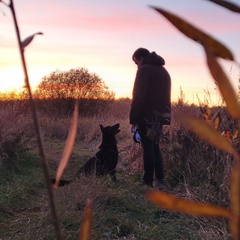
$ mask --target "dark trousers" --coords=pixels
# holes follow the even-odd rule
[[[143,182],[148,185],[152,185],[154,177],[154,174],[157,181],[160,182],[163,180],[164,176],[163,165],[163,161],[159,145],[160,136],[162,131],[162,125],[156,125],[152,126],[148,125],[139,125],[138,128],[139,133],[141,137],[141,142],[143,150],[143,157],[144,169]]]

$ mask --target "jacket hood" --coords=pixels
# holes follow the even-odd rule
[[[157,52],[151,52],[149,55],[144,58],[142,65],[147,64],[161,65],[165,65],[165,60],[159,55],[155,53]]]

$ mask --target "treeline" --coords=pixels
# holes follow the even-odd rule
[[[87,99],[78,99],[79,109],[79,113],[84,117],[92,117],[97,115],[103,112],[110,110],[110,108],[114,108],[119,109],[121,113],[126,107],[130,106],[130,99],[126,98],[116,100],[114,99],[107,100],[101,99]],[[58,116],[64,116],[71,115],[74,109],[74,103],[76,100],[72,98],[58,98],[56,99],[34,99],[35,104],[37,112],[45,114],[53,115]],[[2,99],[0,102],[0,109],[6,108],[11,109],[16,112],[23,114],[29,113],[31,111],[28,99]]]

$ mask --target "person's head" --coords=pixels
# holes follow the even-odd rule
[[[132,58],[132,59],[138,67],[140,67],[144,58],[150,54],[149,50],[144,48],[139,48],[133,53]]]

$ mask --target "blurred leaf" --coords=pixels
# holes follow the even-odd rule
[[[79,102],[75,101],[74,111],[70,128],[66,142],[63,153],[62,158],[58,167],[56,176],[56,180],[53,186],[56,190],[58,186],[63,173],[68,163],[74,144],[76,134],[77,130],[78,122],[78,103]]]
[[[217,85],[227,106],[227,109],[230,115],[235,119],[240,119],[240,108],[238,104],[237,94],[223,70],[220,65],[217,61],[215,56],[208,50],[210,49],[205,49],[207,58],[207,63],[210,71],[213,77],[217,83]]]
[[[235,60],[230,50],[227,49],[224,45],[217,41],[213,38],[197,28],[179,17],[166,11],[162,9],[153,7],[154,9],[160,13],[165,17],[177,28],[184,34],[188,37],[197,42],[210,49],[215,55],[225,59]]]
[[[240,7],[235,4],[224,0],[225,1],[221,0],[207,0],[214,3],[215,3],[228,9],[234,12],[240,13]]]
[[[218,115],[214,120],[214,128],[217,130],[219,128],[220,118]]]
[[[79,240],[90,240],[91,235],[92,223],[92,201],[88,199],[86,205],[86,207],[83,214],[83,219],[80,231]]]
[[[220,125],[221,119],[219,112],[218,110],[217,112],[213,117],[213,121],[214,129],[218,130],[216,129],[218,129]]]
[[[175,113],[175,119],[178,123],[182,124],[185,128],[193,132],[198,135],[201,139],[221,150],[229,153],[232,154],[234,153],[234,150],[232,146],[229,141],[225,138],[218,132],[212,127],[207,124],[201,120],[193,117],[187,114],[179,112],[180,113]]]
[[[203,115],[202,113],[203,118],[205,121],[210,120],[211,122],[210,116],[208,114],[204,113]]]
[[[44,33],[40,32],[38,32],[28,37],[21,42],[21,46],[23,50],[27,45],[29,45],[33,39],[35,35],[41,35]]]
[[[212,122],[211,119],[208,119],[204,121],[209,125],[212,126]]]
[[[211,110],[206,104],[205,109],[206,107],[206,113],[209,117],[210,119]]]
[[[195,216],[204,216],[217,217],[221,217],[230,218],[231,216],[231,212],[227,209],[208,204],[200,204],[196,202],[191,201],[180,198],[174,195],[168,194],[163,192],[155,191],[148,191],[146,194],[146,198],[154,204],[161,208],[177,212],[194,215]]]
[[[230,222],[230,228],[232,235],[234,239],[240,239],[240,160],[238,155],[236,155],[234,161],[233,170],[232,168],[232,173],[231,178],[232,176],[231,183],[231,200],[230,198],[231,204],[231,208],[233,216]]]
[[[232,140],[235,140],[238,136],[239,130],[237,130],[233,133],[232,138]]]

